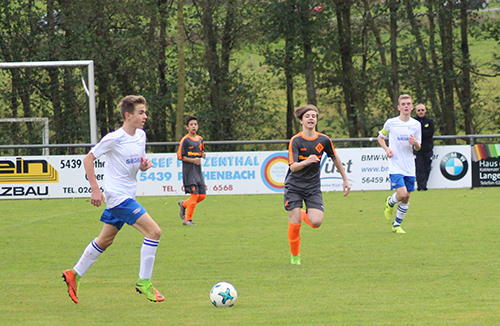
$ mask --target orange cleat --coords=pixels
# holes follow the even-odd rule
[[[74,271],[71,269],[69,269],[64,271],[62,276],[68,287],[68,293],[70,297],[73,301],[74,303],[78,303],[79,301],[77,296],[78,282],[76,279]]]

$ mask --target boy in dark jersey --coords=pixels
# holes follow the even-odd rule
[[[295,109],[295,115],[300,121],[303,130],[291,138],[289,145],[289,169],[285,178],[284,205],[289,215],[288,236],[291,253],[291,264],[300,265],[300,234],[301,220],[314,228],[320,227],[323,221],[324,211],[320,178],[320,164],[323,153],[328,155],[343,178],[343,195],[347,196],[351,188],[344,168],[329,137],[315,130],[318,120],[318,109],[313,105],[307,105]],[[301,210],[304,200],[307,210]]]
[[[183,221],[183,225],[197,225],[192,221],[194,211],[197,204],[206,198],[206,187],[201,168],[201,158],[205,158],[206,154],[204,150],[204,145],[203,138],[196,133],[199,127],[197,117],[193,116],[189,116],[186,121],[186,127],[188,134],[181,139],[177,154],[179,160],[183,161],[183,183],[186,194],[190,193],[190,199],[183,201],[179,201],[180,211],[180,216]]]

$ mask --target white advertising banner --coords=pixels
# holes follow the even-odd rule
[[[353,190],[390,190],[389,167],[389,162],[384,150],[379,147],[375,148],[336,149],[346,169]],[[428,184],[428,188],[471,188],[471,147],[467,145],[457,145],[455,146],[435,146],[433,152],[433,156]],[[328,159],[329,163],[322,170],[322,185],[324,190],[328,191],[330,182],[326,182],[331,174],[331,168],[332,162]],[[340,189],[341,185],[333,185],[335,190]]]
[[[83,155],[72,155],[68,156],[46,156],[0,157],[0,199],[89,197],[90,189],[83,167]],[[288,166],[287,151],[281,152],[221,152],[207,153],[207,157],[201,162],[207,188],[207,194],[251,194],[282,193]],[[387,190],[391,188],[388,173],[388,160],[382,148],[357,148],[355,149],[336,149],[343,163],[353,190]],[[428,188],[458,188],[471,187],[470,146],[435,146],[434,157]],[[147,154],[153,164],[152,168],[145,172],[138,172],[138,185],[137,196],[184,195],[182,181],[182,162],[178,161],[175,153],[168,154]],[[342,191],[342,178],[330,159],[324,156],[321,162],[321,184],[323,191]],[[94,161],[95,173],[101,185],[104,178],[105,157]]]

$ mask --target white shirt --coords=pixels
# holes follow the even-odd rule
[[[146,133],[141,129],[137,129],[134,136],[129,135],[122,127],[114,131],[109,133],[104,136],[99,143],[94,146],[90,151],[96,158],[106,155],[104,181],[104,193],[106,200],[107,208],[112,208],[118,205],[128,198],[135,199],[137,184],[137,173],[140,167],[141,157],[145,157]]]
[[[383,128],[378,134],[385,139],[389,138],[389,147],[394,155],[389,160],[389,174],[402,174],[405,176],[415,176],[415,164],[413,152],[413,147],[409,142],[410,135],[413,135],[420,144],[421,142],[421,125],[419,121],[411,117],[407,122],[401,120],[399,116],[387,120],[384,124]]]

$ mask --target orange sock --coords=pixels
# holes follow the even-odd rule
[[[289,222],[288,229],[288,236],[290,247],[291,253],[294,257],[295,256],[299,255],[300,251],[300,232],[301,224],[293,224]]]
[[[301,220],[306,223],[313,228],[317,228],[320,226],[316,226],[314,225],[309,221],[307,212],[305,210],[301,210]]]
[[[206,198],[206,195],[204,194],[199,194],[198,196],[197,203],[198,203],[202,201]]]
[[[187,221],[191,221],[193,219],[193,215],[196,205],[197,204],[199,195],[197,194],[191,194],[189,199],[185,201],[184,201],[183,205],[186,209],[186,216],[185,220]]]

